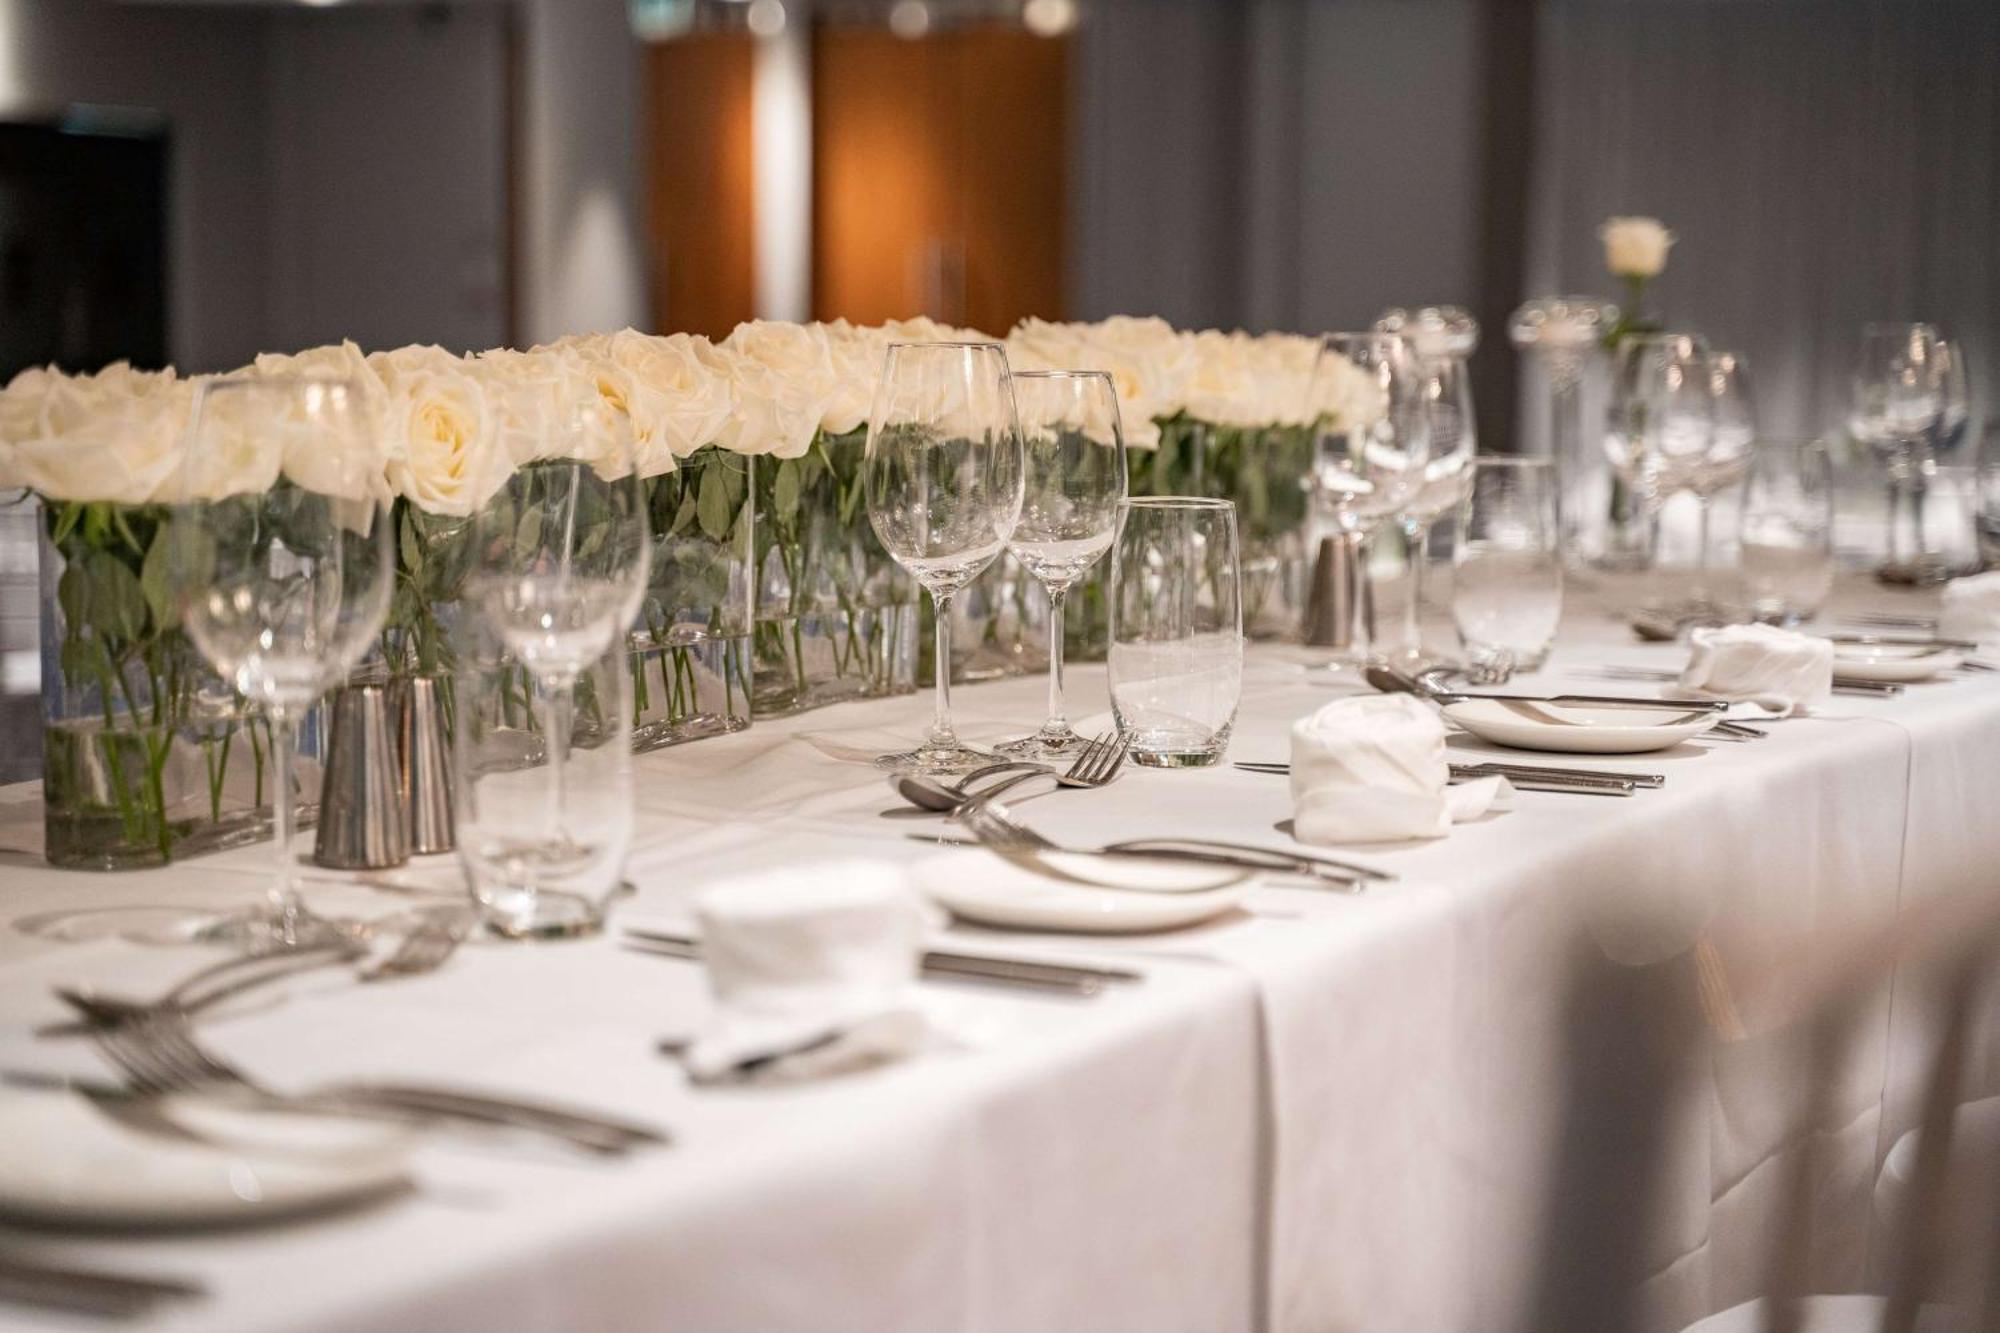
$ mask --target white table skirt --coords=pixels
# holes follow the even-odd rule
[[[1957,677],[1892,700],[1836,699],[1837,718],[1777,722],[1762,743],[1693,746],[1642,761],[1671,774],[1666,788],[1621,801],[1536,793],[1438,843],[1361,850],[1402,877],[1360,898],[1271,884],[1254,891],[1247,913],[1174,934],[1109,941],[951,932],[987,945],[1137,962],[1146,982],[1082,1002],[936,984],[925,989],[964,1049],[812,1088],[694,1091],[652,1044],[701,1020],[700,970],[596,941],[468,947],[440,974],[371,987],[328,973],[293,983],[285,1002],[213,1022],[208,1034],[225,1053],[280,1085],[350,1074],[420,1075],[569,1097],[663,1120],[675,1147],[610,1164],[524,1156],[441,1141],[421,1151],[415,1194],[367,1212],[253,1234],[142,1240],[4,1237],[49,1254],[194,1272],[214,1295],[162,1317],[163,1329],[352,1329],[1483,1329],[1504,1321],[1533,1243],[1560,1070],[1553,975],[1579,939],[1625,962],[1670,957],[1701,941],[1726,963],[1778,945],[1797,952],[1855,913],[1962,886],[2000,863],[2000,678]],[[922,699],[838,707],[642,759],[640,836],[621,922],[679,919],[690,894],[735,866],[808,863],[832,855],[923,856],[879,776],[848,757],[918,730]],[[1706,1090],[1675,1127],[1676,1195],[1651,1282],[1655,1325],[1671,1329],[1750,1293],[1800,1097],[1754,1037],[1710,1052]],[[1027,817],[1051,836],[1085,839],[1167,832],[1283,840],[1285,781],[1228,770],[1129,773],[1111,788],[1027,803]],[[1864,1254],[1872,1170],[1910,1111],[1905,1092],[1925,1025],[1888,997],[1850,1081],[1821,1259],[1829,1283],[1851,1281]],[[188,970],[196,951],[51,941],[0,933],[0,1066],[91,1070],[88,1050],[32,1039],[31,1028],[58,1015],[49,984],[80,979],[142,992]],[[104,902],[239,902],[261,892],[259,848],[144,873],[95,877],[0,860],[0,916]],[[1330,696],[1293,649],[1253,648],[1232,758],[1283,759],[1287,722]],[[1677,666],[1681,649],[1643,646],[1587,610],[1571,616],[1553,670],[1523,681],[1621,689],[1577,671],[1607,661]],[[964,731],[991,739],[1037,720],[1043,684],[1034,678],[956,691]],[[308,887],[325,910],[390,911],[408,898],[327,878]],[[1079,712],[1104,699],[1101,667],[1071,672]],[[444,883],[450,861],[403,874],[408,883]]]

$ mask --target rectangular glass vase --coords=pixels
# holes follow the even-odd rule
[[[781,716],[844,701],[912,693],[916,685],[919,643],[916,583],[879,544],[869,521],[862,474],[865,434],[855,431],[840,437],[817,436],[805,455],[792,459],[760,458],[756,476],[754,677],[753,710],[759,716]]]

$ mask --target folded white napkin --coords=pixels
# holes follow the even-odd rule
[[[2000,570],[1951,580],[1943,587],[1938,629],[1939,637],[1965,640],[1979,644],[1987,655],[2000,654]]]
[[[1825,705],[1831,695],[1834,651],[1829,640],[1764,624],[1740,624],[1692,630],[1690,659],[1679,680],[1684,688],[1716,698],[1754,702],[1775,712],[1796,714]]]
[[[899,1058],[925,1046],[928,1028],[912,994],[923,945],[925,916],[900,867],[878,862],[848,861],[789,868],[730,880],[702,895],[695,905],[703,936],[703,956],[716,1006],[712,1021],[683,1055],[683,1064],[697,1083],[751,1078],[775,1081],[808,1078]]]
[[[1444,723],[1432,708],[1408,694],[1388,694],[1338,699],[1292,725],[1290,782],[1294,805],[1294,836],[1306,843],[1350,843],[1445,837],[1453,822],[1474,818],[1490,809],[1506,809],[1511,802],[1512,786],[1499,777],[1450,786]]]

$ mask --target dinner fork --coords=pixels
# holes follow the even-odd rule
[[[1121,770],[1130,742],[1123,733],[1110,733],[1089,741],[1066,771],[1057,772],[1043,765],[1033,765],[1032,770],[976,790],[967,790],[964,781],[955,787],[913,774],[895,779],[896,790],[906,799],[924,809],[950,814],[970,803],[989,801],[1035,777],[1052,776],[1059,787],[1087,789],[1108,785]],[[983,772],[1000,771],[998,766]]]
[[[94,1022],[89,1032],[101,1052],[123,1073],[135,1091],[148,1096],[195,1090],[236,1094],[274,1108],[405,1119],[436,1118],[540,1132],[600,1154],[617,1154],[643,1144],[665,1143],[666,1136],[651,1126],[520,1099],[424,1086],[367,1082],[343,1083],[297,1095],[282,1094],[257,1082],[198,1044],[186,1013],[129,1004],[58,988],[57,995]]]
[[[1067,848],[1014,821],[1000,804],[985,799],[962,806],[952,817],[966,826],[982,844],[1006,856],[1057,854],[1163,860],[1221,865],[1305,876],[1355,893],[1365,890],[1364,881],[1394,878],[1389,873],[1328,858],[1251,845],[1196,839],[1136,839],[1095,848]],[[1142,892],[1180,892],[1184,890],[1106,884],[1108,888],[1131,889]]]
[[[14,1304],[67,1313],[115,1319],[133,1319],[151,1312],[164,1301],[201,1297],[207,1293],[201,1284],[188,1278],[147,1276],[52,1263],[15,1254],[0,1255],[0,1299]]]

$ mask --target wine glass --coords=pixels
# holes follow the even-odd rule
[[[1510,456],[1477,458],[1472,463],[1470,483],[1459,510],[1459,534],[1453,556],[1452,613],[1475,683],[1501,683],[1518,670],[1533,670],[1545,663],[1561,619],[1562,575],[1558,487],[1553,459]]]
[[[999,555],[1015,527],[1023,504],[1023,454],[1011,373],[1001,344],[976,342],[891,343],[868,425],[863,468],[870,523],[885,549],[931,593],[934,604],[936,690],[934,724],[918,749],[878,757],[877,764],[900,773],[943,775],[966,773],[992,757],[961,743],[953,728],[949,697],[951,598]]]
[[[1402,512],[1423,487],[1432,423],[1423,406],[1422,382],[1411,343],[1400,335],[1371,332],[1325,334],[1310,384],[1306,418],[1314,424],[1314,461],[1311,479],[1316,526],[1347,551],[1341,566],[1353,581],[1343,605],[1362,606],[1365,594],[1365,546],[1376,530]],[[1334,669],[1357,672],[1374,659],[1370,646],[1336,654]]]
[[[1004,753],[1025,758],[1057,758],[1073,753],[1082,743],[1066,718],[1063,688],[1063,612],[1066,593],[1109,549],[1116,524],[1118,503],[1127,494],[1127,464],[1114,383],[1107,373],[1092,371],[1015,372],[1014,391],[1021,428],[1024,482],[1020,516],[1006,545],[1023,567],[1044,586],[1050,605],[1049,715],[1037,734],[998,747]]]
[[[1378,331],[1401,334],[1409,340],[1418,377],[1417,391],[1430,436],[1422,483],[1399,515],[1411,572],[1407,601],[1403,607],[1400,664],[1413,672],[1429,664],[1422,645],[1421,613],[1431,531],[1438,520],[1455,509],[1468,481],[1467,466],[1478,446],[1468,359],[1478,344],[1479,326],[1470,314],[1457,306],[1426,307],[1414,312],[1390,309],[1375,323]]]
[[[1886,582],[1927,584],[1941,581],[1948,575],[1944,562],[1927,549],[1921,514],[1921,476],[1930,460],[1933,440],[1946,416],[1953,356],[1946,350],[1934,326],[1922,323],[1868,325],[1862,330],[1848,421],[1850,433],[1880,459],[1887,471],[1887,555],[1876,574]],[[1906,510],[1913,523],[1906,534],[1903,523]]]
[[[488,926],[509,937],[579,934],[601,925],[602,905],[620,874],[632,823],[627,698],[630,675],[629,635],[647,586],[650,556],[644,492],[625,415],[596,398],[572,405],[539,458],[518,468],[474,516],[471,564],[465,587],[471,616],[461,630],[456,739],[459,855]],[[517,672],[541,736],[539,755],[504,757],[492,743],[498,729],[480,714],[496,675],[504,684]],[[591,750],[593,763],[581,768],[578,750]],[[538,756],[541,771],[532,782],[527,770]]]
[[[277,868],[266,907],[213,921],[203,935],[251,952],[315,948],[353,939],[353,926],[311,914],[299,894],[295,850],[294,758],[299,717],[361,660],[385,621],[395,567],[377,407],[358,382],[342,379],[229,376],[203,385],[194,408],[183,476],[186,501],[173,508],[167,566],[184,629],[199,653],[269,724],[275,780],[273,807]]]
[[[1756,436],[1754,407],[1744,360],[1739,354],[1716,350],[1705,357],[1706,387],[1712,402],[1709,442],[1687,480],[1698,506],[1697,560],[1687,615],[1720,621],[1725,614],[1712,596],[1709,586],[1712,509],[1715,496],[1741,483],[1749,465]]]

